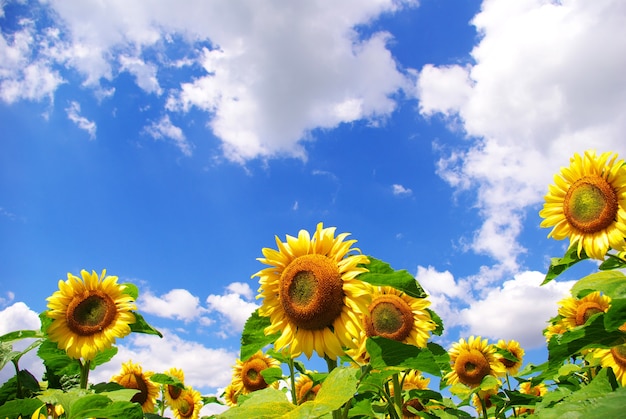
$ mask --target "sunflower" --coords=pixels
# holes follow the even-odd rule
[[[549,343],[551,338],[555,335],[561,335],[564,333],[568,331],[568,327],[564,325],[562,321],[557,321],[555,322],[550,324],[543,332],[544,335],[546,339],[546,342]]]
[[[416,389],[419,390],[426,390],[430,382],[430,378],[423,377],[420,371],[416,370],[410,370],[404,374],[402,378],[402,390],[406,392]],[[426,408],[418,398],[415,398],[404,401],[402,407],[403,419],[408,419],[419,418],[407,408],[410,407],[418,411],[428,410]],[[393,397],[395,393],[393,386],[390,386],[390,396]]]
[[[82,280],[68,272],[68,281],[59,280],[59,290],[47,298],[48,306],[47,316],[54,319],[47,330],[48,338],[53,341],[72,358],[77,359],[91,360],[100,352],[110,347],[114,343],[116,338],[121,338],[129,334],[131,330],[129,324],[135,323],[135,317],[131,310],[136,310],[133,297],[124,292],[126,287],[117,283],[118,278],[114,276],[106,276],[106,270],[103,270],[99,278],[95,271],[89,272],[81,270]]]
[[[201,410],[203,406],[202,396],[198,391],[190,387],[186,387],[180,394],[178,402],[178,407],[172,409],[174,415],[176,419],[185,419],[189,418],[194,419],[198,419]]]
[[[489,344],[487,339],[482,340],[480,336],[471,336],[467,341],[463,338],[456,342],[448,352],[450,356],[452,370],[444,377],[448,384],[455,384],[459,382],[471,387],[475,387],[479,385],[485,376],[492,375],[496,377],[504,374],[506,370],[505,367],[496,355],[496,349],[493,345]]]
[[[357,240],[345,240],[349,233],[342,233],[335,237],[335,227],[325,228],[320,222],[312,238],[306,230],[301,230],[297,238],[287,235],[285,243],[276,238],[278,250],[267,248],[262,250],[265,257],[257,260],[269,266],[253,275],[260,278],[259,298],[264,298],[258,314],[270,317],[271,325],[265,328],[265,334],[282,333],[275,343],[276,350],[284,350],[294,358],[304,352],[309,359],[315,350],[320,357],[335,358],[344,354],[342,346],[353,346],[352,340],[358,337],[360,326],[359,315],[366,310],[369,299],[369,285],[356,279],[359,274],[368,270],[360,265],[370,263],[365,255],[348,253],[359,250],[351,247]]]
[[[173,409],[178,408],[181,401],[181,395],[185,389],[170,384],[164,386],[164,395],[167,405]],[[184,373],[181,369],[175,368],[171,368],[164,372],[166,374],[177,379],[184,385]]]
[[[314,382],[309,376],[305,374],[301,374],[295,381],[295,386],[296,398],[297,404],[301,404],[307,401],[314,400],[317,394],[321,387],[319,383],[313,386]]]
[[[539,397],[541,397],[548,393],[548,389],[544,383],[540,383],[534,386],[531,385],[531,382],[524,382],[520,384],[519,389],[520,393],[532,395]],[[530,409],[526,407],[521,407],[518,409],[516,409],[517,414],[520,415],[526,413],[530,414],[534,413],[534,409]]]
[[[483,406],[485,410],[490,409],[493,405],[491,398],[494,394],[495,396],[498,392],[498,388],[493,388],[486,390],[480,390],[472,395],[472,402],[480,417],[483,413]]]
[[[624,387],[626,387],[626,344],[622,344],[608,349],[602,349],[598,348],[593,350],[593,356],[600,359],[601,367],[610,367],[615,375],[618,382]]]
[[[558,303],[559,307],[558,314],[562,317],[561,321],[564,326],[569,330],[585,324],[588,319],[595,314],[608,311],[610,304],[610,297],[603,295],[597,290],[580,299],[573,297],[569,297],[565,298]]]
[[[507,351],[517,359],[517,361],[513,361],[509,360],[502,356],[498,354],[496,355],[504,365],[508,374],[513,375],[517,374],[522,364],[523,359],[525,352],[518,342],[514,340],[511,340],[507,342],[503,340],[499,340],[495,345],[497,349],[502,349]]]
[[[233,369],[233,375],[232,382],[236,387],[241,388],[241,394],[246,394],[269,387],[260,372],[266,369],[280,366],[280,362],[273,358],[259,351],[243,362],[238,359]],[[273,382],[270,387],[278,388],[278,382]]]
[[[236,406],[238,397],[241,393],[243,388],[239,381],[239,385],[232,383],[227,386],[224,390],[224,394],[223,394],[225,402],[227,406]]]
[[[579,258],[583,249],[590,258],[603,260],[609,248],[626,250],[626,168],[623,160],[616,161],[618,155],[609,151],[597,156],[594,150],[587,150],[582,157],[577,153],[571,158],[569,168],[564,168],[554,177],[555,185],[551,185],[545,199],[544,207],[539,214],[544,219],[540,227],[554,227],[548,236],[559,240],[569,237],[571,246],[576,245]]]
[[[117,383],[128,389],[141,390],[132,397],[131,402],[135,402],[140,404],[144,413],[153,413],[157,397],[159,392],[159,388],[157,384],[153,383],[150,379],[152,372],[143,372],[141,365],[129,361],[122,364],[122,368],[119,374],[112,377],[112,381]]]

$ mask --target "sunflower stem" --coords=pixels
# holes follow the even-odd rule
[[[399,378],[399,373],[395,373],[392,377],[394,394],[393,394],[395,410],[398,415],[398,417],[402,417],[402,389]]]
[[[81,366],[80,387],[81,389],[85,389],[87,388],[89,372],[90,370],[90,360],[85,360],[84,364],[83,362],[79,360],[80,366]]]
[[[288,364],[289,369],[290,373],[290,381],[292,397],[292,402],[294,405],[298,405],[297,394],[295,384],[295,373],[294,362],[292,357],[289,357]]]

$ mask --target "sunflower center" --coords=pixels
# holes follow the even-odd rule
[[[167,385],[167,389],[168,393],[172,400],[177,400],[182,392],[182,389],[178,387],[171,385]]]
[[[117,308],[115,303],[111,297],[102,291],[96,290],[80,295],[76,295],[69,304],[67,308],[66,315],[67,324],[70,330],[79,335],[88,336],[100,332],[109,326],[115,319],[117,312]]]
[[[611,348],[611,354],[612,354],[615,361],[622,369],[626,369],[626,344],[624,344]]]
[[[376,298],[371,304],[369,308],[370,315],[365,318],[365,327],[368,337],[379,336],[398,341],[403,341],[408,337],[412,329],[414,322],[412,310],[408,304],[403,299],[396,295],[388,294]]]
[[[309,254],[298,257],[286,267],[281,276],[280,289],[280,300],[286,315],[292,323],[301,328],[311,330],[317,330],[330,326],[342,311],[344,294],[343,289],[343,282],[336,263],[331,259],[323,255],[315,254]]]
[[[603,312],[602,307],[598,303],[594,302],[584,302],[577,307],[576,316],[576,326],[584,325],[590,317],[595,314]]]
[[[462,383],[473,386],[480,384],[483,378],[490,373],[491,368],[489,363],[483,353],[475,349],[472,349],[467,352],[460,354],[454,364],[454,369]]]
[[[140,391],[140,392],[135,394],[131,399],[131,402],[135,402],[143,405],[147,401],[148,397],[148,386],[142,376],[134,373],[135,381],[135,385],[130,387]]]
[[[268,368],[268,366],[263,360],[259,359],[252,359],[244,363],[242,367],[241,376],[242,382],[245,388],[250,392],[262,389],[267,387],[267,384],[261,375],[261,371]]]
[[[178,409],[180,416],[183,417],[187,418],[188,417],[192,417],[194,412],[194,407],[195,405],[191,399],[187,397],[185,397],[181,402],[181,403]]]
[[[410,406],[411,407],[417,411],[424,411],[425,409],[417,397],[416,399],[411,399],[404,403],[402,407],[403,417],[406,418],[414,418],[418,417],[413,412],[409,411],[408,407]]]
[[[570,225],[587,234],[598,232],[606,228],[615,221],[618,210],[618,201],[616,192],[606,180],[599,176],[584,176],[571,185],[566,194],[564,201],[564,214]]]

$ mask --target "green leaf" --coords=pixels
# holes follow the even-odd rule
[[[143,419],[142,407],[137,403],[133,403],[128,401],[116,401],[112,402],[108,397],[97,394],[85,396],[72,403],[71,414],[67,419],[81,419],[95,417],[99,417],[111,419]]]
[[[152,326],[148,324],[141,314],[137,313],[138,312],[133,312],[134,316],[135,316],[136,320],[135,322],[129,325],[132,332],[156,335],[162,338],[163,336],[160,331],[159,331]]]
[[[46,368],[45,378],[49,381],[49,388],[61,388],[61,379],[63,376],[80,375],[80,365],[79,361],[71,358],[66,354],[66,352],[58,348],[56,343],[48,340],[45,340],[39,347],[37,354],[43,361],[44,365]]]
[[[432,332],[434,335],[441,336],[444,330],[443,320],[441,318],[437,313],[432,310],[426,307],[426,311],[430,314],[431,318],[436,325],[436,327]]]
[[[118,347],[113,346],[108,348],[103,351],[99,352],[90,363],[90,369],[93,370],[98,366],[106,363],[110,361],[118,352]]]
[[[0,417],[5,418],[14,419],[19,417],[26,418],[30,418],[32,414],[44,404],[42,401],[35,399],[20,399],[9,401],[0,406]]]
[[[277,367],[273,367],[271,368],[267,368],[263,370],[260,372],[265,382],[269,385],[273,383],[282,379],[283,377],[283,372],[281,368]]]
[[[265,335],[264,331],[267,326],[271,325],[270,318],[266,317],[260,316],[257,309],[252,314],[245,323],[241,338],[240,360],[244,361],[257,352],[269,344],[273,343],[280,335],[280,333],[276,333],[271,335]]]
[[[230,419],[243,419],[256,418],[261,419],[280,418],[292,411],[295,407],[292,403],[288,401],[286,396],[282,391],[270,387],[250,393],[249,397],[242,401],[239,405],[228,410],[217,416],[217,418]]]
[[[613,254],[607,254],[608,258],[600,264],[599,269],[601,270],[605,270],[622,269],[626,268],[626,261]]]
[[[30,338],[43,338],[44,336],[41,331],[33,330],[20,330],[14,331],[0,336],[0,342],[12,343],[19,340]]]
[[[135,300],[137,300],[139,296],[139,291],[138,287],[134,284],[130,283],[124,283],[120,284],[120,285],[124,286],[123,293],[130,296],[131,297]]]
[[[150,381],[159,384],[166,385],[170,385],[181,389],[185,389],[184,383],[176,377],[172,375],[160,373],[155,373],[150,377]]]
[[[599,291],[607,295],[612,298],[619,298],[626,297],[626,275],[620,271],[605,271],[591,274],[581,279],[572,287],[571,292],[572,295],[579,298],[592,291]]]
[[[404,270],[393,270],[390,265],[375,258],[368,256],[370,263],[366,266],[369,271],[359,275],[358,279],[376,286],[390,286],[411,296],[417,298],[425,298],[427,295],[420,285],[408,271]]]
[[[402,369],[414,369],[437,376],[441,376],[441,371],[431,351],[427,348],[419,348],[415,346],[376,336],[378,337],[367,338],[366,347],[372,367],[376,369],[382,369],[388,367],[396,367]]]
[[[545,285],[546,284],[561,274],[569,268],[582,260],[588,259],[588,257],[583,250],[579,259],[577,252],[577,246],[571,246],[566,252],[562,258],[552,258],[550,266],[544,280],[541,285]]]
[[[607,331],[615,331],[626,323],[626,298],[617,298],[611,300],[611,304],[604,317],[604,325]]]

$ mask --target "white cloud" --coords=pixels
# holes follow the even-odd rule
[[[140,58],[121,55],[119,59],[122,68],[121,69],[129,72],[135,77],[137,84],[140,88],[149,93],[154,93],[161,96],[162,91],[156,75],[157,69],[154,64],[147,63]]]
[[[169,115],[165,115],[157,122],[153,122],[144,128],[145,132],[147,133],[155,139],[160,139],[165,138],[173,140],[178,149],[186,156],[192,156],[192,146],[186,138],[181,128],[174,125],[171,121]]]
[[[409,196],[412,194],[412,190],[410,188],[406,188],[402,185],[398,184],[393,184],[392,187],[392,191],[394,195],[399,196]]]
[[[233,282],[226,287],[226,290],[236,294],[238,294],[248,300],[252,300],[254,297],[254,292],[248,283],[237,282]]]
[[[19,330],[39,330],[41,325],[38,314],[30,309],[24,302],[17,302],[0,311],[0,335]],[[37,378],[40,379],[44,371],[44,367],[42,361],[36,356],[36,349],[35,349],[22,356],[19,362],[19,368],[27,370]],[[3,383],[15,375],[15,370],[13,365],[10,361],[0,372],[0,383]],[[35,340],[32,339],[24,339],[15,343],[13,349],[19,351],[23,350]],[[9,294],[10,300],[14,297]]]
[[[479,335],[493,339],[514,339],[520,342],[522,346],[528,349],[545,345],[545,339],[541,331],[547,326],[548,320],[557,314],[557,302],[568,295],[575,281],[553,281],[541,287],[545,274],[534,271],[527,271],[515,275],[513,279],[506,281],[499,287],[491,289],[487,292],[485,298],[471,303],[469,307],[461,311],[462,324],[466,325],[466,335]]]
[[[460,324],[461,320],[459,316],[459,304],[471,297],[471,291],[469,283],[455,280],[453,274],[448,271],[440,272],[431,266],[427,267],[418,266],[417,272],[415,277],[417,281],[424,289],[427,294],[431,304],[430,308],[436,312],[441,317],[446,328]]]
[[[89,120],[80,114],[81,112],[81,107],[79,103],[75,101],[70,102],[70,106],[65,109],[68,118],[73,122],[81,129],[87,132],[92,140],[95,139],[97,127],[95,122]]]
[[[186,323],[193,321],[201,321],[202,317],[206,310],[200,306],[198,297],[191,294],[188,290],[182,289],[174,289],[159,297],[154,295],[148,291],[141,294],[137,302],[139,310],[160,317],[182,320]]]
[[[623,34],[626,11],[621,0],[547,2],[543,0],[527,0],[512,2],[485,0],[478,15],[472,21],[481,37],[471,53],[473,65],[425,65],[420,72],[417,82],[420,112],[427,117],[439,114],[464,130],[470,141],[459,147],[448,147],[439,143],[435,146],[441,153],[438,174],[458,190],[477,190],[477,207],[484,222],[472,238],[470,249],[491,256],[500,264],[503,273],[514,273],[519,269],[517,257],[524,250],[518,242],[526,210],[540,203],[554,174],[563,166],[567,165],[571,154],[593,148],[603,151],[611,150],[626,156],[626,143],[622,140],[626,127],[626,86],[623,82],[623,73],[626,66],[626,39]]]
[[[249,318],[253,311],[257,309],[258,305],[251,301],[254,295],[252,289],[246,283],[235,282],[227,286],[227,292],[223,295],[209,295],[206,299],[209,311],[217,312],[226,323],[222,325],[222,333],[229,335],[240,333],[243,329],[245,322]]]

